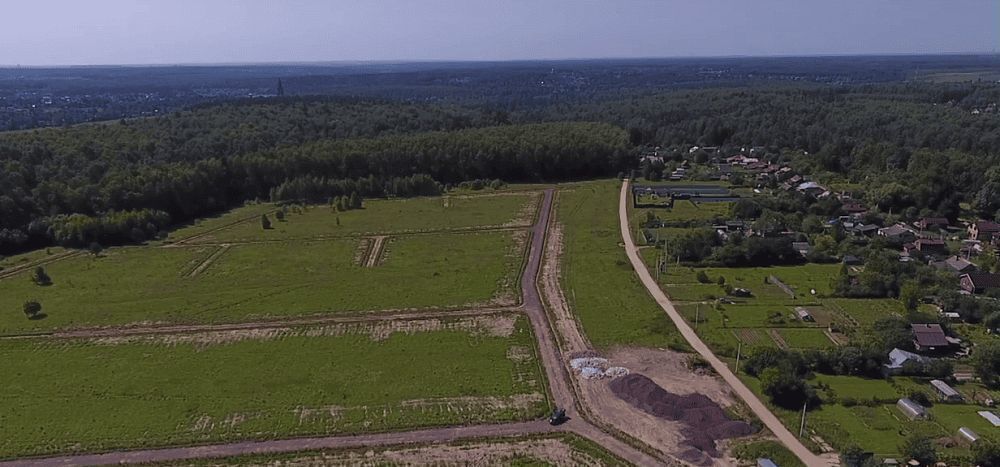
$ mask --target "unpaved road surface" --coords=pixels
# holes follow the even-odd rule
[[[383,446],[412,443],[427,443],[448,442],[470,438],[515,436],[525,433],[541,433],[558,431],[557,427],[553,427],[543,420],[523,423],[433,429],[391,433],[350,436],[286,439],[282,440],[254,441],[214,445],[170,448],[149,450],[20,460],[0,463],[0,467],[59,467],[70,466],[160,462],[180,459],[226,457],[248,454],[261,454],[311,450]]]
[[[629,180],[623,182],[620,194],[619,211],[620,228],[627,256],[640,279],[649,292],[674,323],[688,343],[694,348],[733,389],[735,393],[742,399],[775,436],[807,466],[816,466],[831,465],[829,460],[814,454],[799,441],[745,384],[735,375],[727,365],[714,354],[682,317],[651,275],[642,261],[632,237],[631,228],[628,216]]]
[[[520,309],[528,316],[538,341],[538,347],[554,402],[557,406],[565,408],[570,419],[562,425],[552,426],[544,420],[519,423],[469,426],[431,429],[389,433],[240,442],[223,444],[62,456],[0,462],[0,467],[48,467],[136,463],[199,458],[228,457],[237,455],[424,443],[445,443],[463,439],[514,436],[561,431],[569,431],[589,439],[628,462],[642,466],[664,465],[665,461],[650,456],[625,443],[585,420],[576,410],[575,394],[569,382],[569,376],[552,328],[542,304],[538,284],[554,190],[545,190],[538,217],[532,228],[528,260],[521,279],[523,299]],[[339,318],[319,318],[222,325],[168,326],[80,330],[49,334],[50,337],[95,337],[137,334],[191,332],[231,329],[257,329],[268,326],[281,327],[294,323],[311,324]],[[369,317],[345,317],[340,320],[374,319],[402,319],[404,315],[375,314]],[[463,312],[443,311],[442,315],[451,317]],[[427,317],[428,313],[413,312],[414,316]],[[486,310],[470,310],[465,313],[482,313]],[[509,312],[513,309],[498,309],[494,312]]]

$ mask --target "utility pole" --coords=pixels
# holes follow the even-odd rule
[[[735,366],[734,373],[738,375],[739,371],[739,365],[741,357],[742,341],[740,341],[738,345],[738,352]]]
[[[696,306],[696,314],[695,327],[695,331],[696,329],[697,331],[700,320],[700,301]]]
[[[806,414],[806,410],[808,402],[809,401],[806,401],[803,406],[803,408],[800,426],[799,434],[799,438],[803,437],[805,424]]]

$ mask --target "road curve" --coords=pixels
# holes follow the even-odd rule
[[[570,420],[559,426],[551,426],[545,420],[516,423],[437,428],[399,432],[239,442],[199,446],[185,446],[153,449],[0,461],[0,467],[51,467],[143,463],[186,459],[228,457],[242,455],[413,444],[446,443],[463,439],[520,436],[532,434],[559,432],[572,432],[589,439],[628,462],[640,466],[662,465],[664,462],[632,447],[590,423],[576,412],[575,394],[568,382],[569,376],[540,297],[538,279],[553,197],[553,189],[547,189],[538,216],[532,228],[528,257],[521,279],[523,300],[520,308],[528,316],[537,339],[538,350],[555,404],[566,409]],[[309,318],[268,323],[250,323],[223,325],[140,328],[129,330],[88,330],[86,335],[97,335],[103,332],[114,334],[155,334],[165,332],[192,332],[226,329],[241,329],[245,326],[281,326],[332,321],[337,319]],[[374,315],[360,319],[385,319],[394,315]],[[513,311],[502,308],[479,313]],[[413,313],[413,317],[427,317],[427,313]],[[341,319],[358,320],[359,316]],[[459,310],[451,315],[464,313]]]
[[[746,403],[755,414],[786,447],[807,466],[820,466],[829,464],[828,460],[814,454],[799,441],[763,403],[731,370],[727,365],[714,354],[682,317],[651,275],[640,257],[636,246],[633,240],[628,215],[629,179],[623,181],[620,194],[619,211],[620,227],[626,253],[638,277],[652,296],[674,323],[688,343],[694,348],[733,389],[736,394]]]

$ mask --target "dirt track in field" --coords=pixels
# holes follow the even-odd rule
[[[569,355],[562,352],[541,299],[539,284],[542,280],[540,269],[546,246],[545,237],[548,228],[553,197],[553,189],[545,190],[537,219],[532,227],[528,258],[522,274],[522,302],[520,307],[489,310],[443,311],[439,315],[449,317],[518,311],[527,314],[537,339],[537,350],[542,361],[554,405],[566,409],[569,420],[558,426],[552,426],[544,420],[507,424],[496,424],[430,429],[391,433],[241,442],[223,444],[62,456],[1,462],[0,467],[27,466],[53,467],[58,466],[135,463],[313,450],[426,443],[445,443],[463,439],[516,436],[561,431],[569,431],[589,439],[629,463],[645,466],[674,464],[669,460],[658,456],[654,457],[633,447],[588,421],[586,414],[579,413],[577,395],[571,382],[566,362]],[[286,327],[290,325],[393,319],[426,318],[434,312],[395,313],[347,317],[319,317],[280,321],[218,325],[175,325],[124,327],[54,332],[46,336],[70,338],[119,337],[131,335],[183,333],[211,331],[263,329],[269,327]],[[561,325],[560,332],[569,331]],[[553,292],[551,280],[548,292]]]
[[[81,250],[73,250],[50,256],[45,258],[9,268],[0,270],[0,279],[3,279],[17,275],[21,273],[39,266],[41,266],[83,255],[85,252]]]

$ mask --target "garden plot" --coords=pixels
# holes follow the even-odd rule
[[[387,241],[377,267],[366,268],[352,264],[358,245],[358,239],[345,239],[236,245],[209,261],[219,248],[210,245],[180,248],[131,247],[109,249],[99,257],[85,255],[49,264],[47,270],[54,284],[43,288],[28,281],[29,271],[0,281],[0,309],[10,310],[0,318],[0,333],[10,334],[61,328],[132,324],[235,322],[312,314],[397,309],[443,308],[514,304],[519,296],[518,278],[527,237],[524,231],[496,231],[392,237]],[[47,318],[28,321],[20,311],[23,301],[38,299]]]
[[[382,431],[429,426],[526,420],[545,415],[547,404],[530,326],[522,315],[427,320],[389,333],[377,328],[385,323],[284,329],[268,335],[155,336],[113,340],[18,339],[0,342],[0,374],[5,375],[5,396],[0,399],[0,458],[266,438]]]

